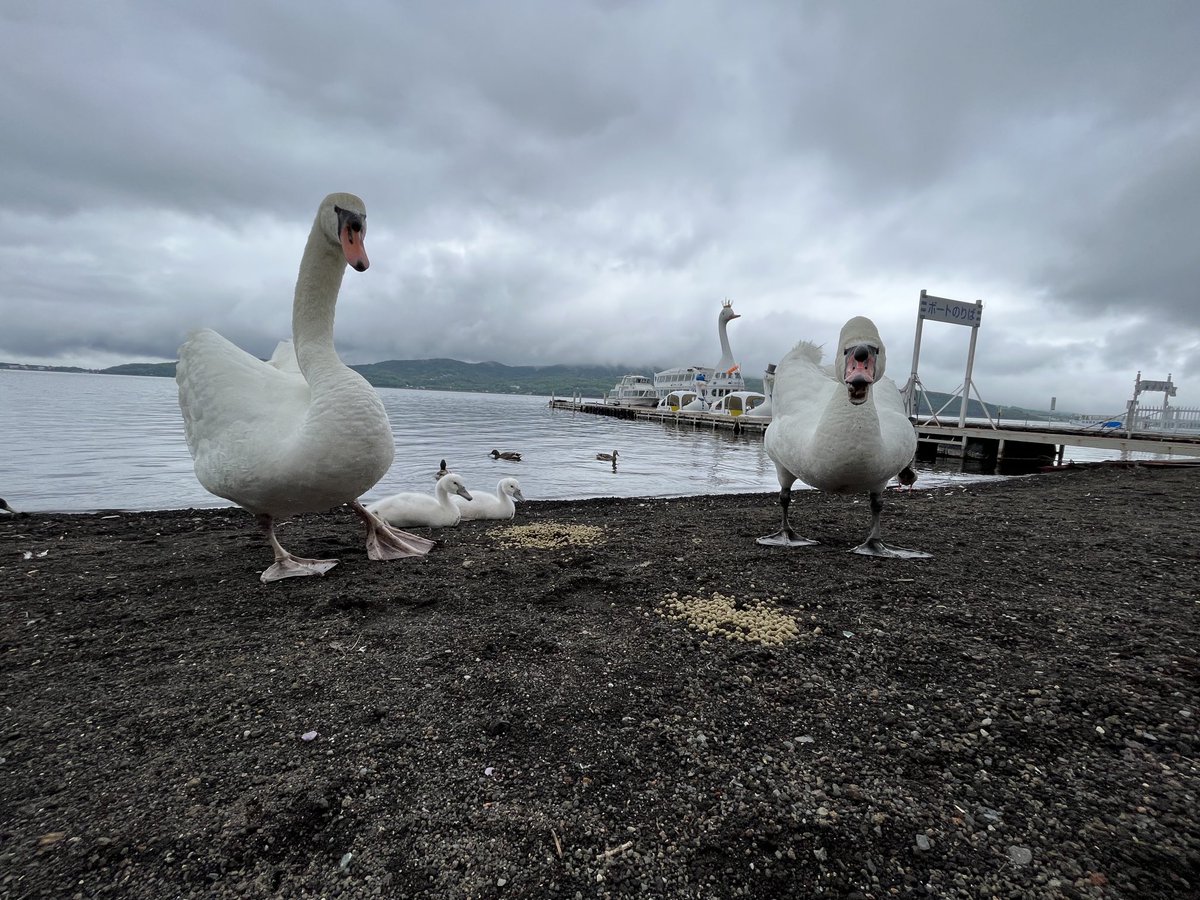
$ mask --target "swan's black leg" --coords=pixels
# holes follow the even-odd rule
[[[870,492],[870,504],[872,515],[872,524],[870,533],[866,541],[854,549],[853,552],[866,555],[889,558],[929,558],[932,554],[906,548],[890,546],[884,543],[881,538],[881,514],[883,506],[881,493],[877,492]]]
[[[782,517],[780,530],[770,535],[758,538],[756,543],[766,546],[775,546],[798,547],[816,545],[817,541],[803,538],[797,535],[790,526],[789,519],[789,507],[791,499],[791,490],[790,486],[780,489],[779,500],[782,513]]]

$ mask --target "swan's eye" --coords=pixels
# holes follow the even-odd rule
[[[363,214],[358,212],[334,206],[334,210],[337,217],[339,233],[349,230],[351,232],[356,234],[365,233],[365,226]]]

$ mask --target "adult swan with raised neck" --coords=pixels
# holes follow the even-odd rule
[[[256,516],[276,561],[260,575],[263,581],[325,573],[339,562],[335,559],[309,559],[295,556],[280,545],[273,525],[279,517],[326,510],[348,502],[366,525],[368,556],[375,561],[425,555],[434,542],[390,527],[366,510],[357,499],[384,477],[394,458],[394,442],[389,420],[379,395],[364,378],[341,362],[333,343],[335,307],[346,265],[365,272],[369,264],[364,245],[367,218],[363,202],[352,194],[334,193],[320,203],[302,258],[294,295],[291,342],[283,342],[268,363],[250,355],[210,329],[192,331],[180,349],[177,376],[180,405],[197,478],[209,492],[232,501]]]

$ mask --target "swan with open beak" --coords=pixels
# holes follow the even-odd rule
[[[780,530],[757,541],[764,545],[798,547],[817,543],[798,536],[789,525],[788,511],[792,486],[798,479],[819,490],[842,494],[865,492],[871,497],[872,525],[867,539],[853,551],[878,557],[921,558],[929,554],[883,543],[880,530],[883,491],[892,478],[911,471],[909,465],[915,455],[917,439],[894,381],[884,376],[886,353],[875,324],[861,315],[848,320],[840,334],[836,360],[832,367],[821,366],[821,349],[807,340],[797,345],[777,366],[772,396],[773,418],[764,436],[765,447],[777,470],[782,521]]]

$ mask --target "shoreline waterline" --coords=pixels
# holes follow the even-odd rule
[[[396,438],[396,459],[385,477],[362,498],[367,502],[400,491],[432,491],[433,475],[442,459],[465,479],[470,490],[491,490],[502,477],[515,476],[529,500],[679,496],[779,490],[774,467],[763,449],[761,437],[703,428],[667,427],[657,422],[629,421],[550,409],[547,396],[380,389]],[[219,508],[227,503],[207,493],[196,479],[184,437],[174,381],[162,377],[0,372],[0,429],[6,436],[6,450],[0,460],[0,493],[15,507],[29,512]],[[920,470],[922,488],[935,481],[960,482],[978,477],[959,473],[956,465]],[[521,451],[522,462],[492,459],[492,449]],[[620,460],[616,468],[594,456],[619,448]]]

